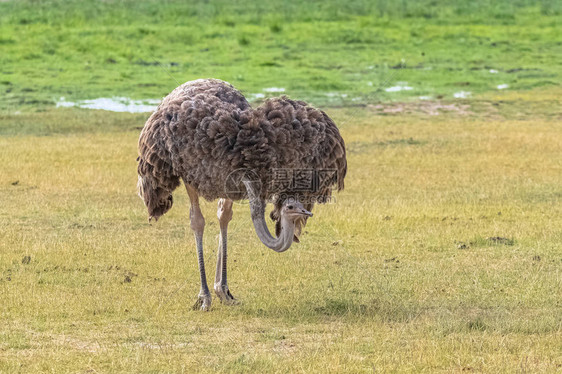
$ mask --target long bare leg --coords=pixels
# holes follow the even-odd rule
[[[205,220],[200,210],[198,194],[194,188],[188,184],[185,185],[191,202],[190,213],[190,225],[195,237],[197,250],[197,254],[200,274],[201,285],[200,292],[198,296],[198,299],[193,307],[194,309],[198,309],[206,311],[210,309],[211,305],[211,295],[207,283],[205,271],[203,249],[203,235],[205,224]]]
[[[218,203],[217,218],[218,216],[220,227],[220,233],[217,257],[217,264],[214,287],[215,292],[222,302],[226,304],[235,304],[236,301],[229,290],[227,282],[227,232],[228,224],[232,218],[232,209],[233,201],[229,199],[220,199]]]

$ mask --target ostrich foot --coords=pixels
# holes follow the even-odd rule
[[[193,306],[193,310],[209,311],[211,307],[211,295],[201,295],[200,293],[197,300]]]
[[[216,284],[215,283],[214,288],[216,294],[219,298],[222,303],[228,305],[237,305],[239,302],[234,297],[229,290],[228,285],[224,285]]]

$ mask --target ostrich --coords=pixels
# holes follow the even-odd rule
[[[139,139],[138,176],[138,192],[148,209],[149,221],[156,220],[170,209],[173,203],[172,193],[183,179],[190,201],[190,225],[195,237],[201,285],[195,309],[210,310],[211,296],[206,279],[203,252],[203,235],[205,220],[200,210],[199,197],[212,201],[218,199],[218,216],[220,231],[214,291],[223,303],[233,304],[237,302],[229,290],[227,279],[227,228],[232,216],[233,201],[249,198],[251,217],[257,235],[263,244],[277,252],[286,251],[293,242],[299,242],[299,237],[315,203],[325,203],[331,197],[331,188],[343,189],[347,166],[345,144],[335,124],[324,112],[314,108],[301,101],[295,101],[285,97],[269,99],[256,109],[252,109],[243,95],[228,83],[214,79],[201,79],[183,84],[170,93],[146,122]],[[270,216],[275,223],[276,237],[269,232],[264,216],[266,204],[269,200],[274,206]]]

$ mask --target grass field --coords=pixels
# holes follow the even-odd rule
[[[418,1],[282,2],[262,2],[97,1],[0,1],[0,373],[195,373],[274,373],[487,372],[553,373],[562,371],[562,70],[561,2],[554,1]],[[208,76],[226,79],[253,98],[279,94],[264,88],[284,88],[286,94],[321,105],[339,126],[347,145],[349,169],[345,190],[336,195],[335,203],[316,207],[300,243],[281,255],[265,248],[254,233],[247,204],[236,204],[229,230],[229,285],[241,304],[230,308],[215,300],[209,313],[191,310],[199,289],[195,245],[188,221],[188,200],[183,187],[176,191],[174,208],[156,224],[148,225],[146,209],[136,194],[136,140],[148,115],[54,107],[61,96],[72,101],[115,96],[143,99],[159,98],[185,80]],[[205,203],[205,253],[209,279],[213,277],[218,234],[215,203]],[[472,93],[465,99],[453,98],[459,91]],[[385,91],[398,85],[412,90]]]
[[[155,225],[147,225],[143,203],[135,196],[137,115],[69,109],[30,114],[25,120],[48,126],[56,114],[66,123],[78,123],[75,132],[45,136],[41,133],[0,137],[0,161],[3,165],[0,189],[0,285],[1,291],[0,372],[362,372],[411,371],[556,372],[562,366],[562,204],[561,125],[557,90],[526,95],[505,94],[478,101],[453,102],[464,114],[453,111],[436,116],[423,115],[418,107],[413,114],[383,115],[375,107],[330,109],[347,142],[350,171],[345,192],[337,194],[337,203],[318,207],[300,243],[281,255],[265,249],[254,235],[247,205],[237,205],[231,226],[230,287],[242,305],[227,308],[216,301],[210,314],[190,310],[199,288],[194,243],[188,224],[186,193],[179,189],[174,209]],[[208,223],[205,235],[207,264],[213,270],[218,230],[215,204],[207,203],[203,207]],[[3,127],[24,115],[3,118]]]
[[[419,0],[390,1],[386,0],[316,1],[307,2],[266,0],[258,1],[65,1],[0,1],[0,92],[5,92],[0,108],[40,107],[51,106],[62,97],[70,101],[117,95],[140,99],[160,98],[184,81],[204,77],[215,77],[231,82],[251,98],[269,94],[264,88],[283,88],[285,93],[323,105],[347,105],[382,100],[409,99],[423,96],[451,98],[458,92],[478,93],[497,90],[497,86],[508,85],[509,89],[522,90],[559,85],[562,72],[562,2],[553,0],[451,1]],[[413,88],[392,93],[385,89],[402,86]]]

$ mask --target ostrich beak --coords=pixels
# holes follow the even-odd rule
[[[159,217],[149,216],[148,221],[150,224],[152,220],[153,218],[155,222],[157,222]]]
[[[313,213],[307,210],[303,209],[301,210],[301,214],[307,217],[312,217],[313,215]]]

